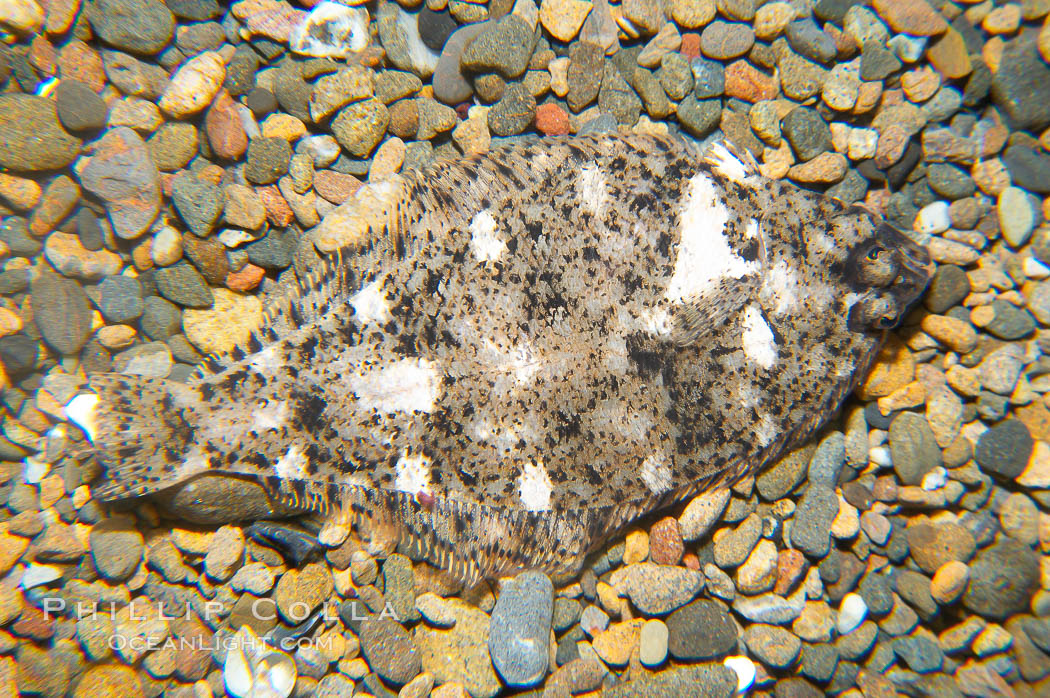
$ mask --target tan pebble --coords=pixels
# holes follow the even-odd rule
[[[395,136],[388,139],[381,144],[375,154],[368,175],[370,181],[380,180],[396,173],[401,169],[407,148],[403,140]]]
[[[714,19],[717,9],[715,0],[669,0],[670,17],[681,27],[688,29],[695,29],[705,26]]]
[[[1022,18],[1020,5],[1014,4],[1008,4],[997,7],[987,14],[981,23],[982,27],[990,34],[1007,34],[1015,32],[1019,28]]]
[[[792,166],[788,171],[787,176],[791,180],[802,183],[832,183],[840,181],[847,171],[848,163],[846,157],[839,153],[825,152],[806,162]]]
[[[974,326],[982,328],[987,326],[995,319],[995,312],[993,306],[989,305],[984,305],[972,309],[970,315],[971,322]]]
[[[42,191],[40,186],[34,180],[0,173],[0,197],[16,209],[25,210],[31,209],[39,202]]]
[[[969,578],[969,567],[963,562],[956,560],[951,560],[943,564],[938,568],[933,576],[930,587],[931,595],[940,605],[947,605],[953,603],[962,593],[966,588]]]
[[[470,698],[470,694],[468,693],[463,685],[457,682],[450,682],[437,687],[430,694],[430,698]]]
[[[99,329],[96,336],[103,347],[113,350],[118,350],[126,348],[133,344],[137,335],[137,331],[134,327],[127,325],[108,325]]]
[[[881,82],[873,81],[861,82],[858,93],[857,101],[853,109],[853,114],[864,114],[872,110],[877,106],[882,95],[883,87]]]
[[[569,64],[569,57],[559,57],[550,61],[548,65],[548,70],[551,75],[551,80],[550,84],[552,92],[558,97],[563,98],[568,94],[568,87],[567,72]]]
[[[1010,178],[1009,173],[1002,161],[997,158],[993,158],[976,163],[971,170],[971,174],[978,187],[986,194],[990,196],[997,196],[1010,185]]]
[[[575,37],[592,9],[593,5],[585,0],[542,0],[539,11],[539,20],[547,31],[561,42],[569,42]]]
[[[209,105],[222,86],[226,73],[223,59],[217,52],[206,51],[189,59],[178,68],[160,99],[159,106],[164,112],[175,118],[179,118],[195,114]]]
[[[950,26],[947,31],[938,38],[933,41],[927,51],[927,57],[932,65],[947,79],[957,79],[967,75],[973,70],[965,41],[960,33]]]
[[[1002,55],[1005,48],[1005,41],[999,36],[994,36],[987,40],[984,44],[981,51],[981,56],[993,74],[997,72],[1002,59]]]
[[[877,356],[875,364],[865,380],[855,391],[862,400],[869,400],[888,395],[912,381],[915,373],[915,361],[909,349],[899,338],[891,334]]]
[[[19,332],[22,328],[24,323],[21,317],[15,312],[7,308],[0,307],[0,336],[7,336]]]
[[[615,588],[604,582],[597,582],[596,591],[600,605],[611,615],[619,616],[623,606],[623,602]]]
[[[594,650],[603,661],[614,666],[625,666],[630,659],[632,653],[638,645],[641,628],[645,621],[644,619],[634,619],[628,621],[613,623],[604,631],[594,638],[592,645]]]
[[[1046,62],[1050,63],[1050,16],[1049,14],[1037,36],[1037,47],[1042,58]],[[1041,138],[1042,144],[1045,150],[1047,146],[1046,140],[1050,130],[1044,132]]]
[[[644,561],[649,557],[649,535],[644,531],[633,531],[626,536],[623,560],[625,565]]]
[[[916,103],[924,102],[932,97],[940,87],[941,82],[939,73],[927,66],[908,71],[901,76],[901,86],[909,100]]]
[[[913,408],[924,404],[927,394],[925,386],[921,382],[913,381],[898,389],[889,395],[879,398],[877,403],[880,413],[887,415],[897,410]]]
[[[951,317],[939,315],[929,315],[923,318],[921,325],[923,330],[943,344],[960,353],[968,353],[976,346],[977,338],[976,332],[970,324],[964,321]]]
[[[293,143],[306,134],[307,129],[304,123],[299,119],[289,114],[279,113],[275,113],[266,118],[261,127],[261,132],[264,137],[279,137]]]
[[[841,540],[847,540],[856,536],[860,529],[859,513],[857,509],[843,498],[842,494],[838,494],[839,504],[839,510],[831,525],[831,533],[834,538]]]
[[[757,38],[763,41],[771,41],[777,37],[784,31],[788,24],[796,18],[796,12],[793,6],[787,2],[773,2],[762,5],[756,12],[754,22],[754,31]]]

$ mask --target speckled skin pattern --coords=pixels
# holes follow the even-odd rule
[[[676,138],[626,134],[546,139],[495,150],[483,158],[438,163],[411,181],[388,227],[364,250],[347,250],[270,314],[268,325],[242,350],[211,360],[210,372],[186,386],[111,374],[92,380],[101,397],[97,446],[108,471],[101,497],[143,495],[208,470],[257,476],[279,495],[338,517],[375,540],[409,542],[422,555],[469,581],[533,566],[557,573],[577,568],[585,554],[621,525],[642,513],[751,472],[805,438],[831,415],[866,372],[883,337],[924,289],[932,269],[925,251],[861,208],[761,177],[721,145],[701,153]]]

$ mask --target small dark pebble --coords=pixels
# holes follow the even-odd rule
[[[253,184],[270,184],[276,181],[288,172],[292,151],[288,141],[280,137],[259,137],[251,140],[249,144],[247,156],[247,163],[244,171],[246,179]]]
[[[1015,144],[1008,148],[1001,158],[1003,163],[1009,171],[1013,185],[1023,188],[1035,193],[1042,194],[1050,193],[1050,154],[1040,152],[1034,148],[1019,144]]]
[[[1005,480],[1014,480],[1026,467],[1034,446],[1033,440],[1027,426],[1019,420],[1010,419],[990,428],[980,436],[975,451],[975,458],[983,471]]]
[[[67,79],[61,81],[55,91],[56,108],[59,119],[64,127],[71,132],[80,132],[100,129],[105,125],[107,114],[107,109],[104,101],[92,90],[86,85],[76,80]]]
[[[895,653],[913,670],[919,673],[930,673],[938,670],[943,666],[944,655],[941,649],[934,641],[922,636],[898,637],[894,642],[893,648]]]
[[[99,286],[100,296],[99,306],[104,317],[111,322],[119,324],[126,323],[133,321],[142,315],[144,308],[141,284],[137,278],[126,276],[111,276],[104,279]]]
[[[685,661],[715,659],[726,655],[736,647],[737,641],[736,626],[730,616],[716,602],[705,600],[696,600],[670,614],[666,621],[669,633],[668,645],[670,654],[677,659]]]
[[[924,304],[931,313],[942,314],[960,303],[970,292],[970,283],[965,271],[960,267],[952,265],[939,265],[934,275],[924,298]]]
[[[815,110],[804,107],[796,107],[783,118],[782,125],[782,130],[799,160],[807,161],[831,149],[832,145],[830,128],[827,123]]]
[[[213,293],[200,273],[191,265],[185,262],[181,262],[169,267],[157,269],[154,277],[161,296],[183,307],[202,308],[211,306],[214,301]]]
[[[277,100],[273,93],[264,88],[255,87],[247,95],[245,99],[245,103],[249,108],[257,119],[263,119],[277,110],[278,106]]]
[[[167,300],[156,295],[149,295],[144,302],[144,310],[139,322],[141,328],[144,334],[151,339],[161,341],[167,340],[171,336],[182,331],[181,310],[174,304]]]
[[[432,10],[428,7],[424,7],[417,16],[417,25],[420,37],[424,44],[434,51],[440,53],[450,35],[457,29],[458,25],[446,9],[439,12]]]

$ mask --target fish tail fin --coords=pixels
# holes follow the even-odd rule
[[[104,500],[145,495],[175,484],[207,469],[204,458],[187,458],[186,453],[192,444],[195,427],[201,413],[201,397],[195,390],[179,382],[121,374],[108,373],[92,376],[89,383],[93,392],[75,396],[64,408],[67,418],[82,429],[93,444],[98,458],[105,470],[101,485],[93,488],[94,494]]]

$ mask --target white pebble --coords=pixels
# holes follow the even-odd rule
[[[737,689],[737,693],[743,694],[749,690],[755,681],[756,675],[756,668],[753,662],[747,657],[739,655],[725,657],[722,664],[736,673],[738,678]]]
[[[915,220],[913,227],[915,231],[931,234],[936,234],[941,233],[949,229],[951,224],[949,213],[949,206],[947,202],[941,201],[936,201],[922,208],[919,212]]]
[[[235,107],[238,118],[245,133],[250,140],[261,136],[261,130],[255,117],[251,110],[246,106],[236,102]]]
[[[873,464],[881,468],[885,468],[892,467],[892,459],[889,447],[888,446],[878,446],[869,449],[869,461]]]
[[[997,202],[997,212],[1001,231],[1004,238],[1013,248],[1019,248],[1026,242],[1035,225],[1035,214],[1027,194],[1023,189],[1016,187],[1008,187],[1000,193]]]
[[[39,483],[43,478],[47,476],[50,470],[50,464],[40,457],[35,455],[24,457],[23,464],[23,477],[25,482],[31,484]]]
[[[924,475],[921,485],[924,490],[929,491],[937,490],[943,487],[947,481],[947,472],[944,468],[940,466]]]
[[[260,641],[256,634],[246,625],[240,628],[234,636],[226,655],[223,667],[223,677],[227,693],[234,698],[248,698],[252,693],[254,681],[251,663],[254,656],[254,649]]]
[[[876,150],[879,133],[874,129],[862,128],[855,128],[850,131],[847,143],[848,151],[847,153],[850,160],[857,161],[874,157]]]
[[[842,600],[838,614],[837,623],[837,629],[840,635],[844,635],[848,634],[860,626],[864,621],[867,615],[868,609],[862,597],[856,593],[848,593]]]
[[[239,229],[224,229],[218,236],[219,241],[228,249],[235,249],[245,243],[258,239],[258,237],[247,231]]]
[[[1023,271],[1028,278],[1038,280],[1042,280],[1050,277],[1050,268],[1034,257],[1026,257],[1023,261]]]
[[[256,685],[252,696],[267,696],[267,698],[288,698],[294,689],[297,673],[295,662],[289,655],[279,651],[273,651],[262,657],[256,667]]]
[[[316,57],[345,57],[351,53],[360,51],[367,46],[369,39],[368,27],[369,17],[366,9],[349,7],[343,3],[327,1],[317,4],[299,25],[293,28],[289,37],[289,48],[293,53]]]
[[[30,563],[22,575],[19,585],[26,590],[47,584],[58,579],[62,576],[62,569],[56,566],[38,563]]]
[[[900,34],[891,38],[887,43],[889,47],[902,62],[909,63],[915,63],[924,55],[926,46],[928,41],[926,37],[916,37]]]

